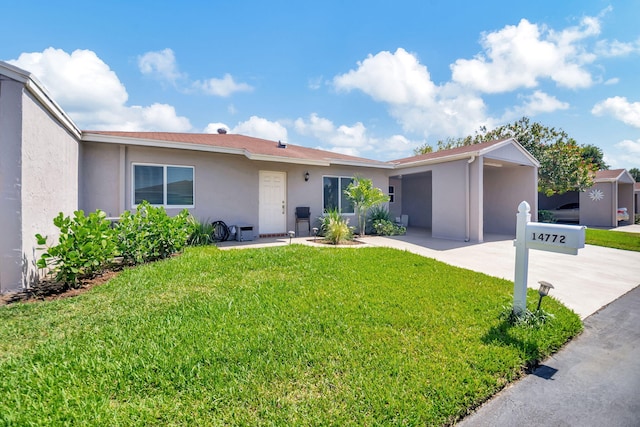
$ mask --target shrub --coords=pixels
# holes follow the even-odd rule
[[[640,214],[635,214],[635,219],[634,223],[636,224],[640,224]]]
[[[168,216],[164,208],[152,206],[144,200],[138,207],[135,215],[126,210],[121,216],[120,220],[115,227],[120,255],[124,258],[124,262],[130,264],[137,264],[165,258],[181,250],[186,244],[191,232],[191,228],[188,222],[189,214],[186,209],[174,217]]]
[[[378,221],[387,221],[392,222],[391,216],[388,210],[385,206],[379,205],[374,207],[370,210],[368,219],[367,224],[367,232],[372,233],[376,233],[374,224]]]
[[[375,233],[382,236],[401,235],[406,233],[406,229],[404,226],[396,224],[388,220],[377,220],[373,223],[374,231]]]
[[[192,246],[203,246],[208,245],[213,243],[213,239],[214,229],[212,222],[208,219],[203,222],[199,221],[192,216],[189,216],[188,222],[190,233],[189,237],[187,241],[187,245]]]
[[[110,264],[117,249],[114,237],[114,231],[111,226],[111,222],[107,220],[105,212],[98,210],[86,217],[83,210],[75,211],[73,217],[64,216],[62,212],[53,220],[54,225],[60,229],[57,245],[48,247],[37,262],[38,268],[52,268],[56,273],[55,279],[71,287],[76,287],[80,277],[89,277],[100,271]],[[40,234],[35,234],[39,245],[47,245],[47,238]]]
[[[538,213],[538,220],[539,222],[548,223],[555,223],[556,221],[554,215],[550,211],[546,210],[539,210]]]
[[[323,236],[333,244],[338,244],[343,241],[352,240],[353,236],[352,230],[348,224],[348,219],[343,218],[339,210],[334,209],[326,212],[324,216],[321,219],[321,229]]]

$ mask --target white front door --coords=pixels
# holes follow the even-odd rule
[[[259,174],[259,234],[280,234],[286,232],[286,172],[260,171]]]

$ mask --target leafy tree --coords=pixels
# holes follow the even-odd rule
[[[640,169],[636,168],[631,168],[629,171],[629,172],[632,176],[636,182],[640,182]]]
[[[591,144],[587,144],[582,146],[582,157],[586,162],[590,163],[594,166],[596,170],[608,170],[610,166],[606,164],[604,160],[604,154],[601,148]]]
[[[438,149],[452,148],[508,138],[514,138],[530,153],[540,162],[538,190],[549,196],[575,190],[581,191],[592,185],[592,172],[597,169],[587,160],[583,159],[583,150],[574,139],[569,137],[565,131],[545,126],[537,122],[531,122],[526,116],[514,122],[500,126],[488,132],[484,126],[472,136],[442,141],[438,142]]]
[[[389,201],[389,197],[383,193],[381,189],[373,187],[372,180],[365,178],[356,176],[344,191],[345,196],[352,202],[356,210],[358,221],[358,225],[360,232],[360,236],[365,236],[366,219],[368,210],[375,206]]]
[[[426,143],[422,145],[417,147],[413,150],[414,155],[428,154],[429,153],[433,152],[433,147]]]

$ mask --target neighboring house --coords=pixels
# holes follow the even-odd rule
[[[612,227],[623,225],[633,224],[634,212],[634,187],[635,181],[629,172],[625,169],[616,169],[598,171],[594,179],[594,185],[588,189],[580,193],[579,201],[580,203],[580,224],[589,226]],[[629,215],[629,220],[618,223],[616,216],[617,208],[622,207],[627,208]]]
[[[640,214],[640,183],[635,181],[634,186],[634,211],[635,215],[636,215]]]
[[[514,234],[517,207],[524,199],[531,205],[533,221],[537,214],[537,161],[513,139],[498,141],[386,162],[372,160],[234,134],[191,134],[185,133],[80,131],[31,74],[0,61],[0,220],[3,226],[0,242],[0,293],[22,290],[39,278],[35,263],[39,255],[34,235],[40,233],[55,238],[57,230],[51,222],[60,211],[69,216],[78,208],[90,213],[100,208],[113,218],[133,208],[143,199],[164,207],[171,215],[185,208],[199,220],[223,220],[229,225],[251,226],[255,237],[281,235],[295,229],[295,207],[310,206],[313,221],[327,209],[336,207],[356,225],[353,209],[342,193],[355,175],[371,179],[374,186],[387,190],[394,197],[388,207],[393,216],[408,215],[410,227],[430,228],[434,237],[482,242],[486,233]]]
[[[563,205],[574,204],[579,204],[579,224],[596,227],[616,227],[620,225],[633,224],[634,213],[638,212],[634,202],[634,179],[626,169],[599,170],[593,178],[593,185],[583,192],[573,191],[551,197],[547,197],[541,194],[539,198],[540,209],[551,210]],[[616,216],[617,209],[622,207],[627,208],[630,220],[618,223]]]

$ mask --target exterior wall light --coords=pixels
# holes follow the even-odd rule
[[[539,295],[539,300],[537,308],[537,312],[538,311],[540,310],[541,302],[543,297],[548,295],[550,290],[554,288],[554,287],[551,283],[544,281],[539,281],[540,287],[538,291]]]
[[[310,174],[307,170],[304,174],[304,178],[305,182],[309,181],[310,178]]]
[[[289,231],[288,233],[290,240],[289,244],[291,244],[291,241],[294,236],[295,238],[295,232],[293,231]]]

